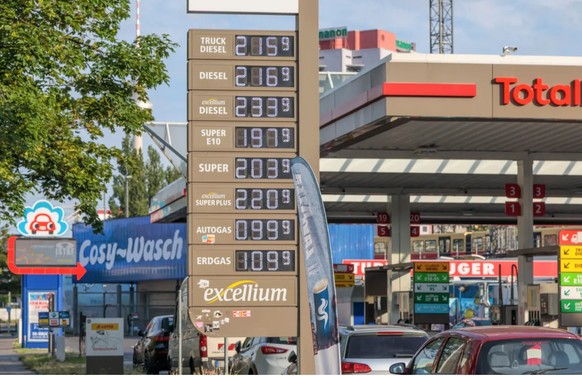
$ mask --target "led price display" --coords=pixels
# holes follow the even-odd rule
[[[278,128],[274,127],[236,127],[235,132],[235,148],[251,148],[255,149],[266,148],[295,148],[295,142],[294,129],[291,127],[282,127]]]
[[[291,162],[290,158],[253,158],[237,157],[235,160],[235,179],[292,179],[291,166]]]
[[[294,96],[235,96],[235,117],[266,118],[294,118]]]
[[[290,36],[255,35],[236,35],[235,40],[235,56],[253,56],[276,57],[294,57],[294,37]]]
[[[254,240],[266,240],[270,241],[295,240],[295,220],[283,219],[235,219],[235,240],[241,241]]]
[[[295,251],[289,250],[236,250],[235,252],[236,266],[234,270],[244,272],[295,272]]]
[[[268,87],[275,88],[279,87],[292,88],[294,87],[294,66],[251,66],[237,65],[235,68],[235,78],[234,82],[236,87]]]
[[[240,210],[294,210],[295,204],[294,189],[268,188],[237,188],[235,194],[235,209]]]

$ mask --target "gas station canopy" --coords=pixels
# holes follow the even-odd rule
[[[545,215],[534,218],[536,224],[572,224],[581,222],[582,196],[582,92],[579,74],[582,58],[571,57],[393,54],[380,64],[325,95],[320,99],[321,153],[321,188],[330,222],[375,222],[375,213],[385,211],[391,194],[410,195],[410,211],[420,213],[423,223],[487,223],[491,224],[516,223],[516,217],[505,216],[505,184],[517,184],[517,164],[525,159],[533,162],[534,184],[544,185]]]

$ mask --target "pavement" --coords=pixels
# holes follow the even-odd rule
[[[14,336],[11,336],[5,333],[0,333],[0,375],[30,375],[34,374],[32,371],[28,370],[20,360],[18,355],[13,349],[13,343],[18,339]],[[132,366],[133,360],[133,345],[138,341],[138,337],[124,337],[124,366]],[[79,338],[76,336],[67,336],[65,340],[65,347],[67,352],[79,352]],[[39,351],[48,351],[42,349]]]

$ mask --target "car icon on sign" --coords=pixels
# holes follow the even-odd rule
[[[38,231],[42,231],[47,232],[52,235],[56,228],[55,224],[49,215],[42,213],[36,215],[34,219],[30,225],[30,230],[32,234],[36,234]]]

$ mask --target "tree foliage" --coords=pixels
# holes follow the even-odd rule
[[[0,4],[0,117],[0,219],[12,223],[23,214],[26,194],[39,192],[49,200],[73,200],[86,223],[102,228],[95,209],[106,185],[111,179],[114,162],[123,157],[119,148],[103,145],[104,133],[120,131],[132,135],[141,133],[142,125],[152,119],[151,111],[138,108],[135,98],[143,101],[147,100],[147,90],[168,82],[169,77],[163,60],[176,48],[166,35],[149,35],[140,37],[139,44],[118,40],[117,35],[121,21],[130,17],[130,0],[2,0]]]
[[[143,154],[135,150],[132,145],[132,139],[126,137],[123,141],[122,149],[124,158],[117,168],[118,174],[113,177],[113,195],[109,199],[109,207],[114,217],[126,217],[126,212],[129,217],[148,215],[153,196],[168,184],[174,181],[181,175],[179,171],[173,167],[164,168],[161,162],[160,156],[157,150],[150,145],[147,150],[148,160],[144,161]],[[128,211],[126,211],[126,199],[128,204]]]
[[[0,227],[0,300],[1,304],[7,303],[6,295],[9,290],[14,295],[20,294],[21,280],[21,276],[13,274],[8,268],[7,261],[7,240],[9,236],[8,229],[7,227]]]

